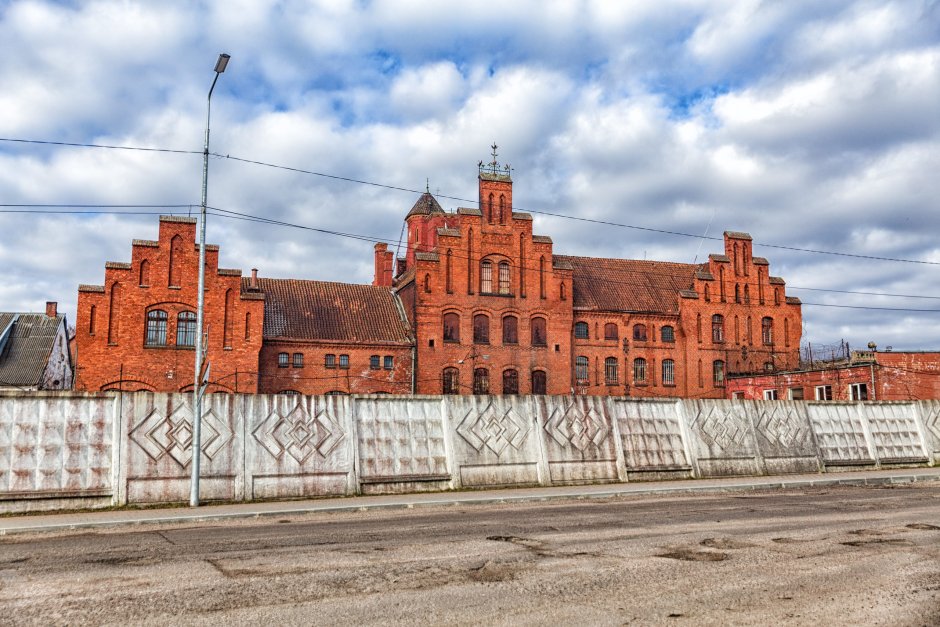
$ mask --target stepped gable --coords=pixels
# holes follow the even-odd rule
[[[573,304],[576,309],[590,310],[678,314],[679,291],[693,289],[693,275],[701,266],[680,263],[555,255],[554,260],[556,267],[559,261],[569,263],[573,270]]]
[[[411,344],[410,329],[401,316],[396,296],[388,288],[366,285],[306,280],[257,278],[258,289],[265,294],[263,335],[265,339],[281,338],[303,340],[314,340],[356,343],[380,343]],[[247,290],[250,279],[244,278],[242,287]]]

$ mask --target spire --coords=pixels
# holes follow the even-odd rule
[[[481,161],[477,162],[480,175],[491,180],[502,180],[511,181],[511,167],[508,163],[503,165],[498,162],[498,146],[495,141],[491,147],[491,153],[492,161],[486,164]]]

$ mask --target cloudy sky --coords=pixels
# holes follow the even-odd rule
[[[0,1],[0,243],[0,310],[42,310],[46,300],[57,300],[73,321],[78,283],[102,283],[104,261],[129,261],[131,238],[155,239],[158,213],[187,212],[200,201],[206,97],[219,52],[233,56],[213,95],[209,200],[208,240],[220,244],[223,267],[259,268],[262,276],[370,282],[373,245],[365,240],[239,219],[226,211],[397,243],[404,215],[427,183],[446,209],[471,205],[476,196],[476,166],[498,142],[501,161],[513,164],[515,209],[535,213],[535,232],[553,237],[556,253],[691,262],[721,249],[722,230],[747,231],[789,291],[804,301],[804,342],[892,345],[896,349],[940,349],[940,1],[718,0],[448,2],[437,0],[342,1],[62,2]],[[137,151],[42,144],[34,141],[170,149],[184,152]],[[117,205],[97,212],[79,205]]]

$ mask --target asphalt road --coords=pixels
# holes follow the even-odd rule
[[[0,537],[0,623],[19,624],[526,624],[718,624],[940,625],[940,484],[932,483],[879,487],[845,487],[695,496],[648,496],[527,504],[456,506],[325,514],[183,525],[165,525]]]

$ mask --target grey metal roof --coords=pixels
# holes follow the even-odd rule
[[[58,328],[64,321],[64,315],[52,317],[37,313],[24,313],[0,312],[0,335],[13,324],[9,338],[0,357],[0,385],[7,386],[35,387],[39,385],[53,348]]]

